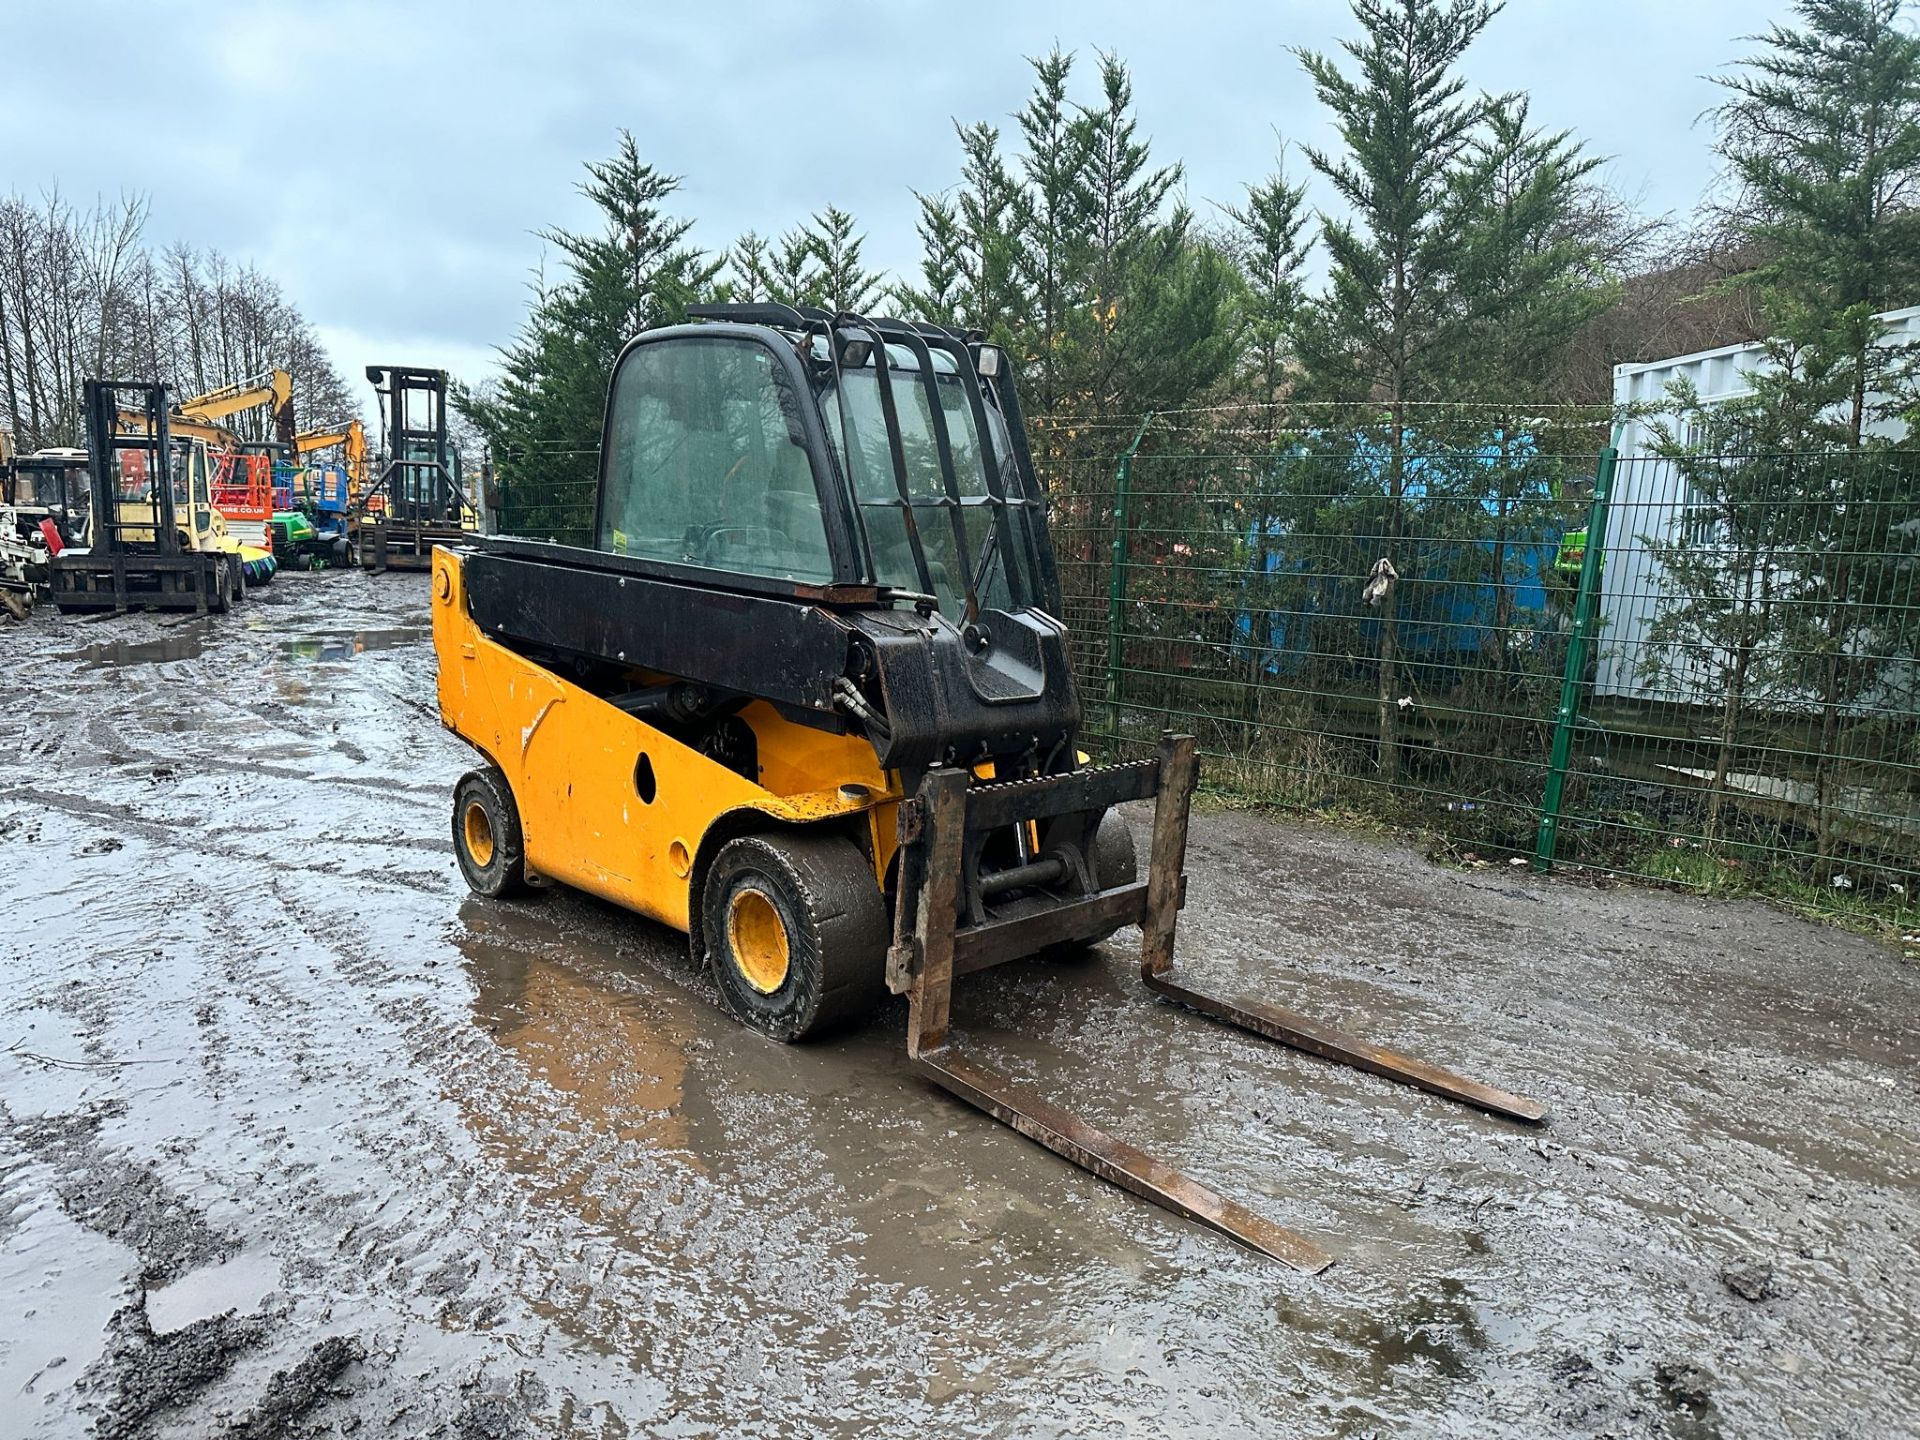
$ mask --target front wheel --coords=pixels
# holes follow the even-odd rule
[[[730,1010],[745,1023],[783,1042],[795,1041],[865,1015],[882,995],[889,926],[884,900],[867,857],[853,842],[835,835],[776,833],[741,837],[722,846],[709,871],[703,893],[701,923],[715,979]]]
[[[502,772],[492,766],[466,773],[455,786],[453,798],[452,835],[457,862],[472,891],[488,898],[502,898],[524,893],[530,888],[525,875],[523,836],[511,788]]]

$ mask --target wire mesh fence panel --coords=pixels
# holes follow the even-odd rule
[[[1562,827],[1561,855],[1596,865],[1708,886],[1748,885],[1790,894],[1810,887],[1907,898],[1920,859],[1920,453],[1876,449],[1862,453],[1641,455],[1621,461],[1608,515],[1595,656]]]
[[[1530,420],[1449,413],[1395,426],[1350,418],[1288,428],[1259,406],[1099,425],[1038,419],[1033,426],[1090,744],[1112,751],[1138,748],[1169,726],[1197,734],[1213,789],[1254,799],[1359,814],[1422,828],[1459,856],[1522,856],[1665,881],[1909,912],[1920,865],[1920,451],[1633,454],[1615,458],[1592,413]],[[595,482],[557,463],[502,481],[499,528],[509,534],[591,544]]]
[[[597,484],[595,479],[557,478],[537,475],[527,478],[503,478],[499,483],[500,501],[496,516],[496,529],[503,534],[524,538],[550,540],[569,545],[591,545]]]
[[[1126,750],[1173,726],[1198,734],[1212,788],[1261,800],[1360,813],[1427,830],[1458,854],[1528,856],[1690,884],[1837,898],[1857,889],[1904,906],[1920,854],[1920,455],[1611,457],[1589,425],[1347,426],[1287,434],[1206,431],[1189,423],[1115,453],[1056,459],[1048,474],[1074,658],[1095,741]],[[1592,641],[1574,639],[1584,611]]]

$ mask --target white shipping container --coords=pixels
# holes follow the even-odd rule
[[[1718,704],[1723,657],[1701,657],[1700,664],[1659,684],[1650,683],[1638,668],[1651,624],[1672,596],[1665,574],[1646,542],[1687,540],[1687,515],[1697,499],[1669,464],[1658,461],[1654,417],[1632,417],[1621,423],[1616,441],[1620,457],[1609,514],[1599,609],[1596,695],[1702,705]],[[1728,346],[1652,362],[1615,366],[1614,401],[1616,409],[1663,405],[1675,381],[1690,381],[1702,402],[1711,406],[1751,394],[1751,374],[1770,365],[1761,343]],[[1883,313],[1891,344],[1920,342],[1920,305]]]

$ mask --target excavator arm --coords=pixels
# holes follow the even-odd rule
[[[290,374],[281,368],[268,373],[222,387],[183,402],[176,413],[187,419],[213,423],[238,413],[261,406],[268,406],[274,418],[275,438],[286,444],[293,442],[292,380]]]
[[[312,452],[339,446],[343,448],[351,498],[357,499],[364,487],[367,448],[364,424],[356,417],[343,426],[310,429],[293,437],[292,446],[296,459]]]

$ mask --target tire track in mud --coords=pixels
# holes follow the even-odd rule
[[[0,686],[0,841],[41,864],[0,937],[8,1019],[37,1024],[35,1047],[108,1065],[43,1072],[0,1054],[13,1130],[96,1113],[99,1154],[144,1172],[281,1277],[223,1376],[159,1417],[163,1434],[211,1434],[308,1393],[296,1421],[378,1434],[660,1433],[1609,1434],[1899,1433],[1920,1395],[1912,1354],[1916,1258],[1914,985],[1822,933],[1654,896],[1479,884],[1392,849],[1244,815],[1202,815],[1182,950],[1248,993],[1267,993],[1527,1089],[1535,1078],[1557,1115],[1543,1134],[1514,1132],[1147,1001],[1118,951],[1082,968],[1019,968],[969,981],[956,1022],[1004,1067],[1235,1194],[1326,1237],[1342,1258],[1322,1283],[1298,1284],[1084,1176],[910,1078],[898,1056],[897,1015],[834,1045],[782,1051],[732,1027],[675,939],[594,902],[559,894],[517,909],[466,899],[447,856],[446,786],[470,762],[433,713],[431,652],[421,643],[317,661],[287,636],[419,626],[425,585],[337,575],[271,591],[231,624],[30,625]],[[0,1172],[0,1247],[18,1243],[56,1201],[59,1166],[36,1161]],[[130,644],[195,645],[192,657],[82,668],[72,654],[110,633]],[[1720,1271],[1737,1258],[1772,1266],[1746,1300]],[[80,1396],[58,1392],[43,1433],[73,1434]],[[139,1263],[84,1278],[111,1301]],[[114,1367],[76,1351],[72,1366],[111,1386]]]
[[[597,1351],[620,1355],[669,1384],[682,1418],[727,1428],[746,1420],[738,1374],[740,1336],[761,1336],[757,1350],[787,1354],[820,1374],[847,1366],[900,1377],[896,1394],[839,1395],[834,1402],[852,1429],[861,1416],[874,1423],[914,1403],[920,1383],[897,1288],[865,1281],[849,1258],[856,1239],[814,1219],[796,1233],[794,1214],[833,1214],[832,1196],[787,1192],[777,1214],[715,1184],[686,1160],[607,1131],[616,1118],[583,1113],[560,1090],[534,1083],[504,1049],[467,1018],[395,996],[378,1003],[415,1069],[439,1080],[437,1100],[452,1101],[463,1127],[453,1147],[442,1124],[416,1124],[418,1102],[404,1109],[401,1130],[433,1145],[429,1184],[409,1189],[410,1210],[372,1220],[354,1242],[366,1254],[417,1256],[420,1269],[478,1260],[482,1270],[462,1287],[512,1295],[523,1308],[513,1321],[526,1344],[548,1327]],[[332,951],[342,976],[375,992],[392,982],[388,964],[336,940]],[[392,1110],[385,1124],[358,1137],[378,1156],[389,1152]],[[488,1164],[459,1151],[475,1144]],[[447,1253],[448,1235],[462,1237],[454,1255]],[[409,1148],[409,1164],[427,1160]]]

